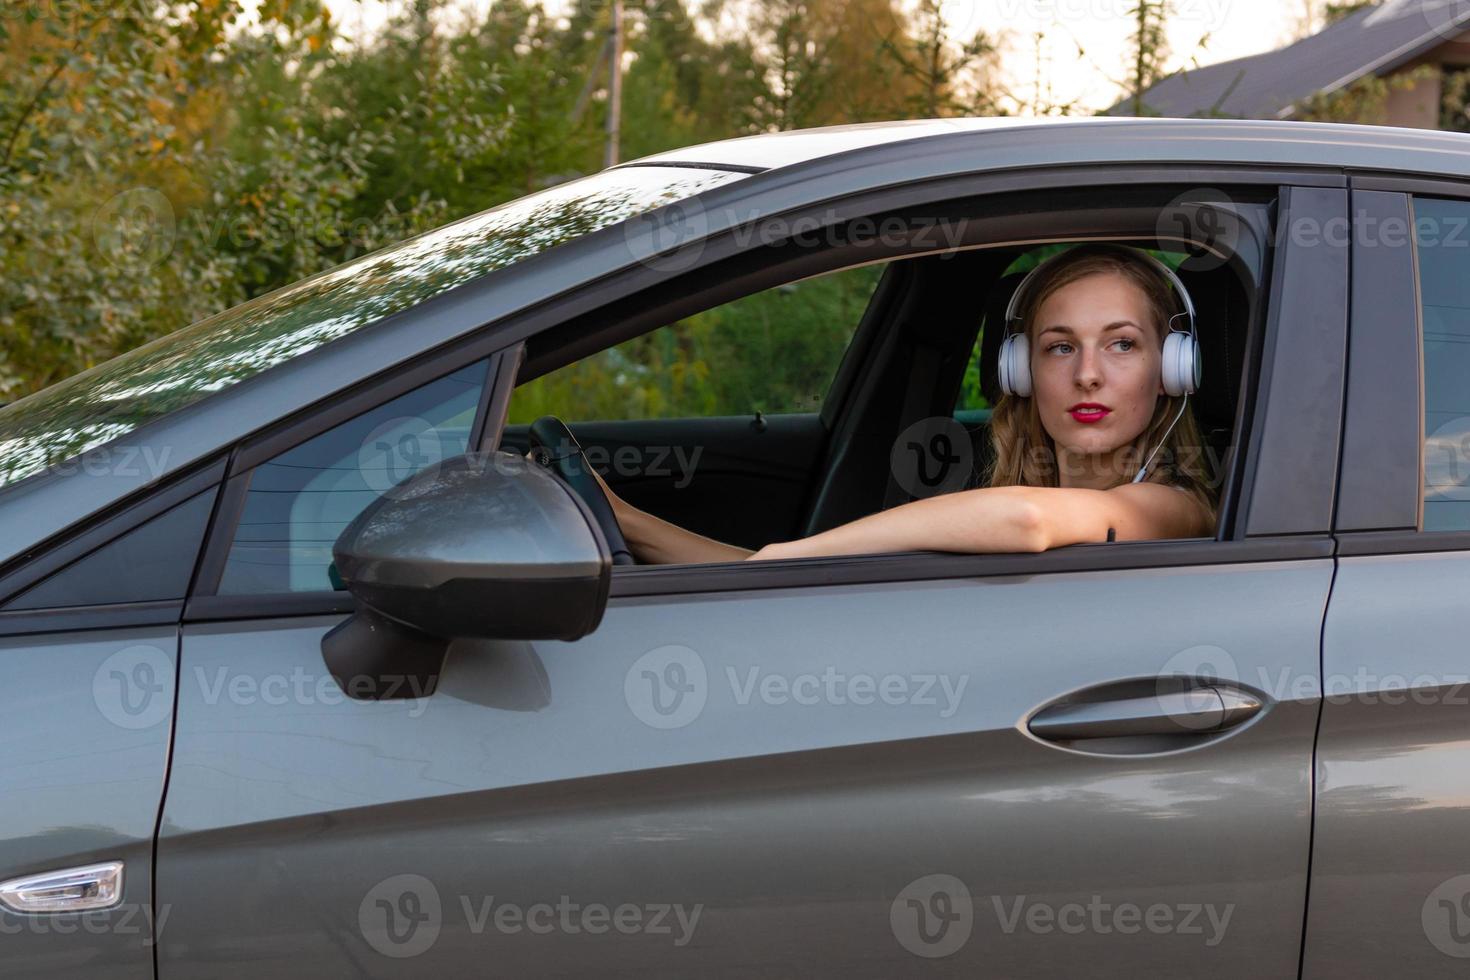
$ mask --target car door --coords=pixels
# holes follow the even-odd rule
[[[351,604],[323,605],[313,594],[223,594],[192,599],[183,631],[173,763],[157,848],[157,891],[171,916],[157,955],[160,978],[476,975],[657,976],[1079,975],[1296,976],[1310,843],[1320,630],[1332,574],[1330,523],[1345,363],[1347,245],[1284,240],[1275,249],[1261,368],[1250,373],[1242,488],[1230,538],[1081,546],[1041,555],[906,554],[763,563],[618,569],[601,625],[579,641],[456,641],[432,696],[347,698],[324,670],[320,642]],[[415,429],[388,403],[316,436],[333,450],[237,453],[264,466],[335,469],[375,432]],[[1281,221],[1343,220],[1347,194],[1335,188],[1284,189]],[[219,519],[201,579],[235,553],[239,533]],[[304,580],[329,575],[320,551],[279,558]],[[438,395],[419,398],[420,432],[447,416]],[[504,375],[482,404],[505,405]],[[238,498],[220,514],[252,512]]]
[[[50,543],[0,575],[0,659],[7,677],[0,689],[0,922],[0,977],[110,977],[152,980],[154,943],[167,925],[167,910],[159,914],[153,889],[153,843],[167,775],[180,614],[223,469],[218,463],[171,482],[143,499]],[[111,458],[114,467],[142,464],[131,456]]]
[[[1470,190],[1442,185],[1414,193],[1361,179],[1354,191],[1354,283],[1350,365],[1341,493],[1337,521],[1340,561],[1324,634],[1325,701],[1317,764],[1318,799],[1304,977],[1393,974],[1420,977],[1463,977],[1470,950],[1470,669],[1464,641],[1470,567],[1470,268]]]

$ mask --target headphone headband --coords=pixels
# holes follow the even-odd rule
[[[1192,298],[1176,273],[1156,257],[1140,249],[1113,243],[1104,243],[1106,247],[1126,252],[1145,259],[1166,278],[1181,301],[1189,318],[1189,332],[1194,335],[1196,314]],[[1011,296],[1005,315],[1006,328],[1008,332],[1027,289],[1038,275],[1057,261],[1071,254],[1070,249],[1045,260],[1023,278]],[[1173,329],[1171,323],[1168,328]]]

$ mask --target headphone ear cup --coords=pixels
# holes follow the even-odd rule
[[[1162,381],[1167,394],[1176,397],[1195,393],[1200,386],[1201,359],[1197,339],[1191,334],[1180,331],[1172,331],[1165,338],[1162,361]]]
[[[1030,397],[1032,388],[1029,364],[1029,340],[1024,333],[1014,333],[1007,336],[1002,344],[998,361],[999,382],[1003,393],[1020,397]]]

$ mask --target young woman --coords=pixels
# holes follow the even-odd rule
[[[1193,347],[1193,336],[1176,336],[1165,351],[1169,332],[1193,333],[1178,289],[1163,266],[1145,253],[1115,244],[1079,245],[1046,262],[1017,288],[1016,319],[1006,325],[1017,350],[1006,393],[995,407],[989,427],[995,457],[983,486],[902,504],[803,539],[769,544],[754,552],[690,532],[627,504],[603,484],[631,551],[644,564],[716,562],[925,550],[956,552],[1037,552],[1074,543],[1106,541],[1110,528],[1119,540],[1212,536],[1217,502],[1198,433],[1177,363],[1173,365],[1175,396],[1166,389],[1165,354],[1176,355],[1181,340]]]

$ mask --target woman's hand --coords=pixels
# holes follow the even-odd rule
[[[599,484],[614,512],[615,516],[621,524],[625,523],[631,509],[629,505],[612,490],[595,468],[589,462],[588,469]],[[534,461],[533,454],[535,450],[531,449],[524,454],[527,459]]]

